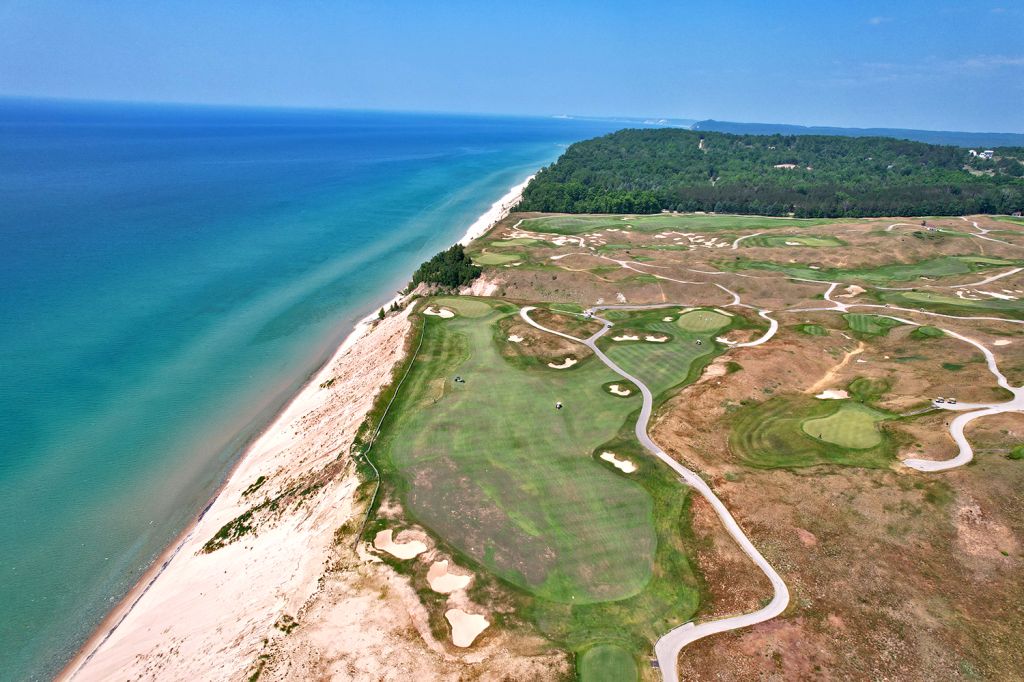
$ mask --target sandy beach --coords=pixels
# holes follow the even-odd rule
[[[57,679],[91,680],[153,678],[246,679],[257,669],[274,677],[298,675],[316,660],[323,676],[332,677],[331,656],[351,657],[346,678],[408,679],[408,674],[457,675],[454,656],[432,637],[413,591],[382,570],[373,556],[352,554],[351,544],[365,508],[354,494],[360,482],[348,452],[361,423],[403,356],[411,325],[408,308],[380,320],[372,311],[341,344],[335,353],[244,453],[203,514],[181,534],[102,623]],[[459,243],[466,244],[485,233],[518,202],[529,179],[515,186],[472,225]],[[367,585],[391,584],[388,598]],[[327,641],[316,638],[325,628],[334,633]],[[409,632],[419,632],[421,640],[409,642]],[[297,627],[302,636],[283,639]],[[365,641],[367,631],[375,633],[372,645]],[[559,661],[547,660],[544,665],[558,667]]]

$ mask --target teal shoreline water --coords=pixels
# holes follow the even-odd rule
[[[0,510],[8,521],[0,530],[0,601],[6,608],[0,628],[0,679],[44,679],[53,675],[166,547],[204,508],[241,453],[334,351],[359,318],[392,296],[420,261],[461,237],[467,226],[511,186],[558,156],[565,144],[611,130],[613,123],[355,112],[293,112],[0,101],[0,306],[0,397]]]

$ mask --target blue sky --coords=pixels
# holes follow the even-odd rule
[[[837,125],[1024,132],[1024,1],[908,0],[893,2],[808,0],[667,2],[460,2],[249,0],[245,2],[0,0],[0,94],[95,99],[503,113],[645,116]]]

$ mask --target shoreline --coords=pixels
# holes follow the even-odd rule
[[[72,657],[54,677],[58,680],[72,680],[84,669],[130,615],[193,537],[201,522],[221,498],[224,491],[262,443],[273,438],[288,422],[293,410],[319,386],[321,377],[367,335],[377,320],[379,310],[400,302],[407,296],[398,293],[380,306],[372,306],[369,313],[358,321],[333,352],[311,372],[307,379],[263,427],[251,437],[223,477],[207,503],[186,525],[167,546],[145,569],[133,585],[92,631]],[[489,231],[492,227],[505,218],[520,201],[525,188],[534,177],[535,173],[513,186],[469,226],[463,236],[455,244],[466,246]]]

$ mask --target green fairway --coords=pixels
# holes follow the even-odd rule
[[[856,402],[842,401],[839,410],[829,416],[804,421],[802,425],[804,432],[814,438],[826,441],[844,448],[855,449],[864,449],[873,447],[881,443],[881,435],[876,427],[876,423],[886,418],[884,414]]]
[[[887,335],[890,329],[895,327],[902,326],[903,323],[890,318],[877,315],[854,313],[847,313],[842,316],[852,331],[864,334],[876,336],[883,336]]]
[[[542,240],[525,237],[519,237],[521,238],[503,239],[491,241],[488,245],[492,247],[532,246],[550,246],[550,244]]]
[[[655,214],[636,216],[596,215],[549,215],[523,220],[521,229],[536,232],[572,235],[614,228],[623,229],[628,226],[636,231],[651,232],[670,230],[685,231],[708,231],[787,228],[816,226],[836,221],[829,219],[802,219],[744,215],[668,214]]]
[[[635,660],[630,652],[618,646],[609,644],[604,644],[588,648],[577,660],[577,677],[582,682],[633,682],[638,679]]]
[[[730,324],[731,318],[728,316],[718,312],[710,310],[693,310],[682,315],[676,320],[676,324],[685,331],[697,333],[706,332],[713,332],[724,328]]]
[[[896,443],[893,437],[877,428],[877,422],[890,416],[857,403],[833,400],[819,400],[803,395],[774,396],[761,403],[747,405],[736,412],[733,418],[729,441],[730,449],[746,465],[761,468],[795,468],[825,464],[832,464],[870,468],[887,468],[895,455]],[[876,437],[874,444],[867,444]],[[805,424],[811,424],[809,431]]]
[[[923,277],[936,278],[979,272],[1001,266],[1021,266],[1024,261],[1018,261],[969,255],[959,256],[945,256],[907,264],[895,264],[866,268],[813,268],[809,265],[756,261],[742,258],[716,263],[722,269],[739,270],[752,269],[774,271],[793,277],[823,281],[859,282],[882,285],[892,282],[912,281]]]
[[[743,239],[739,246],[746,247],[792,247],[796,246],[815,247],[832,247],[845,245],[841,240],[828,236],[806,236],[784,235],[758,235]]]
[[[927,292],[911,291],[896,291],[892,292],[883,292],[881,296],[884,301],[898,305],[919,308],[935,312],[955,315],[986,314],[993,314],[1018,319],[1024,319],[1024,300],[1003,300],[991,298],[980,300],[965,299],[955,296]]]
[[[916,328],[910,333],[910,337],[919,340],[924,340],[934,338],[939,338],[945,336],[945,334],[941,329],[931,326],[921,326]]]
[[[479,265],[500,265],[523,260],[524,257],[520,254],[514,254],[482,253],[472,257],[472,260]]]
[[[816,324],[802,324],[795,327],[798,331],[804,334],[812,336],[828,336],[829,332],[824,326]]]
[[[380,446],[386,449],[402,478],[410,483],[405,500],[414,516],[499,576],[546,599],[579,604],[624,598],[639,592],[650,578],[655,543],[651,498],[638,484],[609,471],[588,456],[596,447],[617,433],[633,404],[609,393],[602,386],[617,377],[592,357],[570,371],[553,370],[531,357],[532,365],[506,360],[495,340],[495,322],[503,314],[494,308],[481,317],[472,317],[488,304],[473,299],[447,298],[435,302],[458,312],[454,319],[426,318],[423,345],[403,391],[403,404]],[[561,411],[554,408],[559,400],[566,405]],[[459,374],[465,383],[452,381]]]

